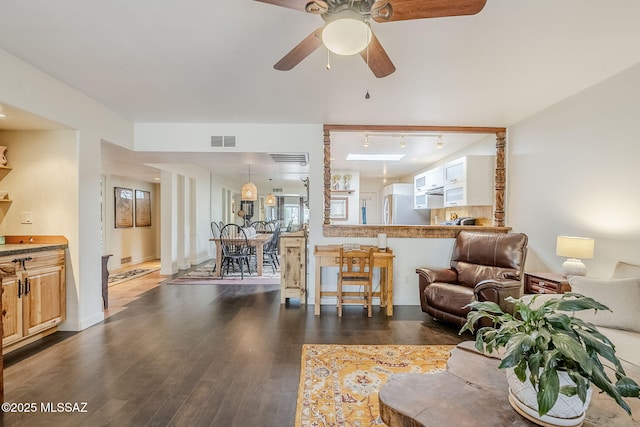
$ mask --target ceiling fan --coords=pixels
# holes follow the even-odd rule
[[[255,0],[261,2],[319,15],[325,20],[325,25],[315,30],[274,65],[275,70],[287,71],[292,69],[305,58],[323,44],[332,52],[343,55],[360,54],[376,77],[380,78],[390,75],[395,71],[395,67],[369,25],[371,19],[379,23],[428,18],[468,15],[476,14],[482,10],[487,0]]]

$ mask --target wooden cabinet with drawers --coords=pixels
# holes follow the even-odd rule
[[[525,273],[524,293],[527,294],[550,294],[548,293],[558,294],[570,292],[571,288],[566,277],[564,277],[560,274],[554,273]]]
[[[66,314],[65,263],[65,250],[57,249],[0,257],[0,267],[5,274],[2,280],[3,293],[2,300],[3,339],[2,344],[5,353],[56,331],[57,325],[63,322]]]
[[[297,232],[283,233],[280,238],[280,247],[281,263],[280,267],[281,271],[281,303],[285,303],[288,298],[299,298],[301,305],[305,304],[307,296],[306,292],[307,274],[307,235],[306,230],[301,230]]]

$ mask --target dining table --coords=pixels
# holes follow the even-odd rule
[[[264,246],[272,237],[274,235],[270,233],[259,233],[247,237],[247,244],[256,248],[257,264],[257,276],[263,276],[263,262],[264,258],[263,254]],[[214,276],[219,277],[221,272],[223,255],[222,254],[222,246],[220,237],[216,237],[208,239],[216,243],[216,267],[214,272]]]

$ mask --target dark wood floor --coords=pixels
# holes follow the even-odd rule
[[[8,426],[212,426],[292,426],[294,422],[302,343],[378,344],[455,344],[471,336],[458,336],[456,328],[435,322],[416,306],[395,306],[393,318],[388,318],[375,306],[373,318],[367,318],[362,307],[346,306],[342,319],[337,318],[335,307],[323,306],[321,317],[313,316],[313,306],[299,306],[296,299],[289,305],[280,305],[279,286],[245,285],[171,285],[163,284],[148,291],[104,322],[79,333],[58,333],[40,342],[5,356],[5,401],[15,403],[36,403],[38,413],[4,413],[1,424]],[[86,402],[86,413],[41,413],[41,402]]]

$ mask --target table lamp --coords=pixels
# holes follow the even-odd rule
[[[558,236],[557,238],[556,255],[569,258],[562,264],[562,272],[565,277],[570,275],[585,276],[586,274],[586,267],[581,260],[593,258],[594,252],[594,239],[590,238],[565,236]]]
[[[379,250],[382,252],[386,251],[387,245],[387,234],[385,233],[379,233],[377,236],[378,240],[378,244],[377,245]]]

